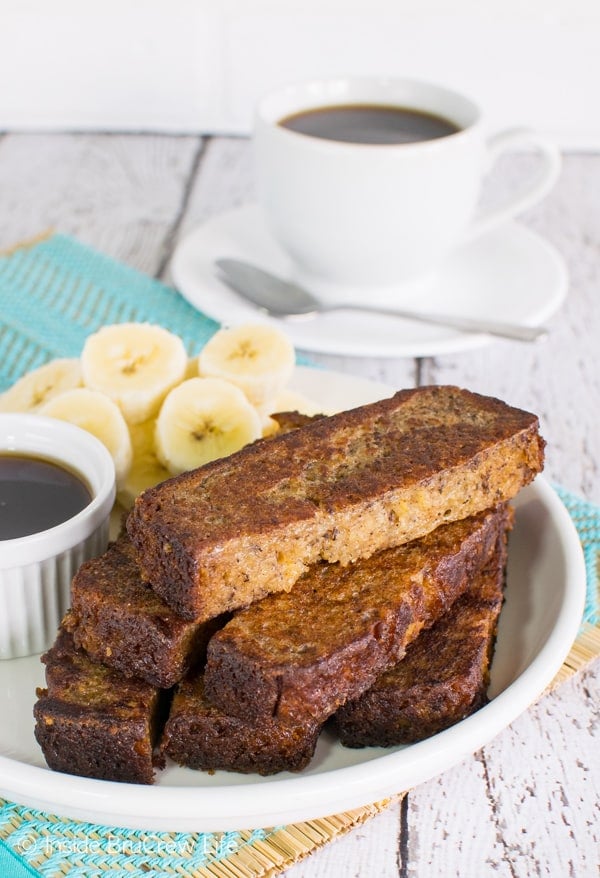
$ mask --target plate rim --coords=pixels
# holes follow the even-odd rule
[[[345,342],[339,334],[333,346],[323,343],[302,344],[296,341],[297,348],[314,353],[371,358],[405,358],[444,355],[478,349],[498,339],[483,333],[467,333],[449,329],[442,338],[408,342],[403,342],[395,347],[373,344],[369,350],[356,350],[355,343]],[[186,233],[177,243],[169,264],[170,275],[177,290],[190,305],[211,319],[222,322],[222,318],[204,310],[193,287],[193,281],[188,282],[188,265],[193,259],[193,248],[198,238],[207,232],[210,228],[247,214],[255,219],[263,217],[260,205],[255,202],[247,202],[209,217]],[[531,325],[541,325],[558,311],[566,298],[568,287],[568,272],[565,260],[556,248],[538,232],[515,220],[509,220],[481,237],[493,237],[508,232],[517,233],[544,254],[544,258],[553,263],[556,280],[556,290],[551,300],[538,308],[536,319]],[[289,329],[292,323],[268,317],[256,311],[253,319]],[[249,309],[245,319],[250,319],[253,312]],[[224,285],[223,290],[229,295]]]
[[[98,824],[150,831],[209,832],[260,828],[311,819],[368,804],[427,780],[479,749],[521,714],[545,689],[561,666],[579,630],[585,597],[585,562],[576,528],[560,497],[541,475],[514,500],[517,508],[533,496],[550,510],[562,543],[567,579],[563,599],[555,624],[535,657],[502,692],[476,713],[429,739],[353,764],[310,775],[276,776],[257,785],[250,782],[220,786],[132,785],[62,774],[0,754],[0,795],[37,809]],[[300,385],[314,381],[315,388],[323,385],[316,377],[353,382],[354,376],[332,370],[297,367],[296,377]],[[365,391],[377,398],[394,393],[393,387],[367,379],[359,379]],[[408,750],[412,758],[401,757]],[[19,663],[29,659],[12,659]]]

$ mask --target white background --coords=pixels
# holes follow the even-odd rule
[[[463,90],[485,106],[489,128],[526,124],[542,129],[567,149],[600,148],[600,2],[593,0],[226,0],[0,0],[0,130],[95,130],[248,133],[254,99],[275,85],[315,75],[350,72],[406,75],[440,81]]]

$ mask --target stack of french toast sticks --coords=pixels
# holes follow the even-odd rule
[[[508,535],[513,515],[508,501],[542,469],[544,448],[536,416],[453,386],[433,386],[399,392],[388,399],[325,418],[282,417],[280,434],[144,491],[127,518],[126,532],[100,557],[82,565],[72,583],[72,606],[62,624],[55,644],[45,655],[47,689],[38,690],[35,733],[51,769],[99,778],[150,784],[167,757],[189,768],[268,774],[307,767],[324,724],[348,747],[395,745],[424,738],[463,718],[484,703],[497,620],[502,601]]]

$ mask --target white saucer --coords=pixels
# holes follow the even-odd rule
[[[536,326],[546,321],[562,305],[567,289],[567,272],[562,258],[549,244],[532,231],[515,223],[509,223],[456,251],[424,288],[402,294],[402,307],[482,317]],[[194,230],[176,248],[171,265],[173,281],[183,296],[203,313],[222,323],[232,325],[250,320],[269,320],[235,294],[215,276],[214,261],[220,257],[236,257],[250,261],[285,278],[293,277],[290,260],[268,232],[260,207],[248,205],[220,214]],[[283,326],[296,347],[309,351],[343,355],[392,357],[403,356],[430,356],[477,348],[492,341],[489,335],[466,333],[404,320],[355,312],[336,312],[301,321],[269,321]],[[369,302],[374,303],[378,298],[374,290]]]

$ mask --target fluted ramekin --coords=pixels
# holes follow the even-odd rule
[[[65,466],[82,477],[93,497],[86,507],[73,517],[54,527],[23,537],[0,541],[0,659],[10,659],[42,652],[53,643],[60,621],[70,603],[70,586],[73,575],[82,562],[103,552],[108,542],[109,520],[115,496],[115,474],[112,458],[102,443],[83,429],[61,420],[27,414],[0,414],[0,453],[20,454],[41,457]]]

